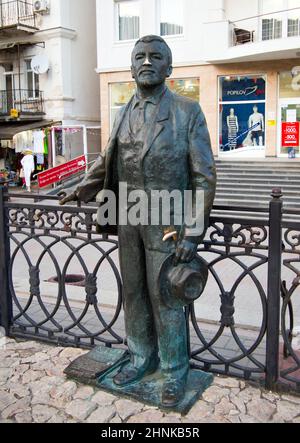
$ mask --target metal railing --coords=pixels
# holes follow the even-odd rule
[[[31,28],[36,29],[36,19],[34,13],[33,5],[31,1],[13,0],[14,1],[0,2],[0,28],[6,28],[18,26],[23,26]]]
[[[256,210],[260,217],[247,216],[253,209],[216,206],[205,241],[199,248],[199,253],[208,265],[210,273],[208,285],[200,300],[186,311],[191,361],[192,366],[209,372],[234,376],[263,383],[268,389],[282,389],[300,392],[300,341],[295,337],[299,320],[300,262],[300,222],[283,221],[283,202],[280,190],[274,190],[269,207]],[[113,347],[126,347],[122,306],[122,283],[118,263],[118,241],[117,237],[101,236],[96,233],[96,206],[79,206],[62,207],[57,204],[57,197],[14,194],[0,188],[0,301],[1,323],[9,336],[16,338],[34,339],[56,344],[90,348],[98,344]],[[213,305],[215,322],[205,312],[210,312]],[[300,211],[284,210],[290,215]],[[237,209],[242,215],[234,214]]]
[[[286,10],[276,11],[271,13],[258,15],[245,18],[234,22],[230,22],[231,34],[232,35],[231,42],[231,46],[235,46],[243,44],[292,37],[296,37],[300,36],[300,7]]]
[[[40,114],[44,113],[44,96],[42,91],[21,89],[14,89],[16,90],[9,91],[5,90],[0,92],[0,115],[9,115],[11,110],[14,109],[18,110],[22,114]]]

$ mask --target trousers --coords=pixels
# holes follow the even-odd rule
[[[120,261],[121,271],[123,281],[124,295],[125,324],[128,343],[134,366],[138,368],[144,366],[153,359],[159,358],[162,372],[176,377],[176,373],[185,374],[189,369],[189,361],[186,322],[184,309],[172,309],[166,306],[161,297],[158,282],[159,272],[162,264],[169,255],[175,252],[176,246],[174,240],[164,245],[162,241],[162,231],[161,227],[145,226],[127,226],[119,226]]]

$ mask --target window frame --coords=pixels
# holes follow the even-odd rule
[[[162,22],[161,20],[162,2],[163,0],[157,0],[158,3],[157,8],[157,20],[158,26],[157,24],[158,31],[158,35],[166,39],[171,38],[183,38],[185,37],[186,27],[186,10],[184,6],[185,5],[184,0],[180,0],[182,1],[183,9],[183,32],[180,34],[172,34],[162,35],[161,30],[161,26]]]
[[[28,92],[28,100],[36,100],[40,99],[40,78],[39,74],[37,74],[32,70],[31,66],[28,66],[28,63],[31,63],[32,59],[33,58],[27,58],[23,61],[25,61],[26,84],[26,89]],[[29,91],[31,91],[29,88],[29,82],[28,84],[29,79],[29,75],[32,75],[32,79],[33,89],[32,88],[33,95],[29,97]],[[38,77],[38,88],[35,86],[37,86],[36,81],[36,77]]]
[[[141,0],[114,0],[114,37],[115,43],[119,44],[123,44],[130,43],[137,40],[141,37]],[[119,18],[120,20],[119,11],[119,5],[122,3],[131,3],[129,2],[134,2],[138,4],[139,8],[139,35],[136,37],[132,39],[120,39],[120,25]]]

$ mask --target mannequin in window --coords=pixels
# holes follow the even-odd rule
[[[235,109],[231,108],[233,109],[230,109],[230,114],[227,118],[228,136],[228,142],[229,150],[235,150],[237,147],[237,135],[239,131],[239,125],[238,118],[235,114]]]
[[[254,105],[253,111],[254,111],[252,115],[250,116],[249,121],[249,129],[251,130],[251,134],[253,145],[254,146],[263,146],[264,144],[264,130],[265,132],[264,118],[263,114],[259,113],[258,111],[258,107]]]

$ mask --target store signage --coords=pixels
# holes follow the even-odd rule
[[[299,147],[299,143],[300,139],[299,135],[300,129],[299,122],[293,122],[295,123],[288,122],[286,123],[282,123],[282,147],[288,148],[291,147]]]
[[[266,83],[263,77],[254,78],[246,77],[233,78],[225,77],[221,79],[222,95],[222,102],[235,101],[264,101],[266,97]]]
[[[85,156],[81,156],[71,161],[57,167],[48,170],[38,174],[38,182],[39,188],[44,188],[48,186],[59,182],[68,178],[77,173],[85,170],[87,165]]]

